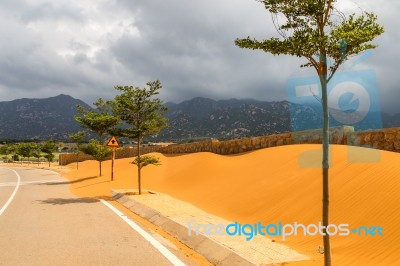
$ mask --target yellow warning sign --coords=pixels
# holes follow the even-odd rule
[[[114,136],[112,136],[107,143],[106,146],[113,147],[119,147],[120,145],[116,137]]]

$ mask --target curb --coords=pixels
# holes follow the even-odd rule
[[[160,227],[186,245],[205,257],[208,260],[215,265],[227,266],[236,265],[245,265],[252,266],[257,265],[234,251],[201,234],[197,235],[193,234],[189,236],[187,227],[178,223],[163,215],[159,212],[132,199],[125,195],[112,190],[111,193],[113,198],[117,201],[136,214],[156,225]]]

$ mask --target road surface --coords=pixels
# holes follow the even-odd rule
[[[172,253],[167,249],[152,240],[147,239],[132,228],[130,224],[122,219],[105,203],[95,199],[75,197],[68,189],[68,182],[56,173],[48,170],[27,168],[0,168],[0,265],[122,265],[194,265],[194,263],[172,247]]]

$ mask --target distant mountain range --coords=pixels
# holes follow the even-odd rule
[[[167,114],[171,126],[148,140],[155,141],[182,141],[197,140],[206,138],[229,139],[280,133],[300,129],[305,127],[318,128],[322,123],[321,112],[319,107],[294,104],[286,101],[270,102],[251,100],[240,100],[234,99],[217,101],[210,99],[198,97],[178,104],[174,103],[166,103],[169,110]],[[50,139],[62,141],[69,141],[69,134],[81,130],[80,126],[73,118],[76,113],[76,105],[80,104],[87,108],[92,108],[82,101],[67,95],[59,95],[59,96],[42,99],[21,99],[5,102],[0,102],[0,140],[43,140]],[[400,114],[394,115],[381,113],[383,127],[400,127]],[[296,113],[295,122],[290,120],[290,113]],[[291,128],[291,124],[296,124],[295,128]]]
[[[67,95],[59,95],[55,97],[40,99],[28,99],[24,98],[6,102],[0,102],[0,139],[5,140],[43,140],[47,139],[60,140],[68,140],[70,133],[80,130],[80,126],[73,118],[76,113],[76,105],[79,104],[89,108],[91,107],[82,101]]]

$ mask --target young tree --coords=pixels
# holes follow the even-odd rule
[[[98,135],[100,144],[103,145],[104,139],[104,135],[111,129],[119,124],[119,118],[111,114],[110,103],[106,102],[100,97],[94,104],[96,106],[96,110],[86,110],[80,105],[77,106],[78,116],[75,116],[75,120],[79,122],[83,128],[89,129]],[[102,160],[99,160],[100,174],[101,175]]]
[[[34,148],[34,147],[33,143],[18,143],[16,147],[16,153],[20,156],[28,159],[28,165],[29,163],[31,155],[32,157],[32,152]]]
[[[248,37],[244,39],[236,39],[235,44],[241,48],[256,49],[275,55],[289,55],[306,58],[307,62],[301,67],[314,67],[319,77],[322,94],[323,124],[322,140],[323,152],[322,158],[323,202],[322,220],[325,227],[329,224],[329,181],[328,177],[329,161],[329,120],[327,86],[341,64],[350,56],[377,47],[369,42],[384,32],[384,28],[377,23],[377,16],[372,13],[365,12],[358,16],[354,14],[347,16],[336,8],[337,0],[299,0],[295,1],[285,0],[259,0],[272,15],[274,24],[281,37],[259,41]],[[329,236],[324,229],[324,265],[331,265],[330,245]],[[331,65],[327,65],[328,58],[332,61]],[[278,16],[280,21],[284,20],[282,24],[278,24]]]
[[[14,143],[14,145],[8,145],[7,150],[8,154],[11,154],[11,161],[13,162],[16,158],[17,155],[16,154],[17,147]]]
[[[44,158],[46,158],[48,162],[50,168],[51,165],[50,164],[53,160],[55,156],[54,153],[56,150],[58,146],[55,142],[51,141],[47,141],[46,144],[45,142],[41,148],[41,150],[44,154],[45,152]]]
[[[38,165],[40,164],[40,157],[42,157],[41,151],[41,147],[40,144],[33,144],[32,147],[32,154],[31,154],[35,159],[36,157]]]
[[[98,140],[92,139],[91,139],[87,145],[82,145],[81,149],[84,153],[93,156],[99,163],[99,175],[102,176],[102,171],[101,162],[105,160],[107,156],[109,156],[112,152],[110,148],[104,145],[100,142]]]
[[[140,148],[143,138],[157,133],[162,129],[168,126],[167,120],[165,116],[167,109],[161,100],[153,97],[159,94],[159,91],[162,87],[160,82],[158,80],[147,83],[148,88],[141,88],[130,86],[116,86],[115,89],[122,92],[122,94],[116,96],[113,104],[114,113],[122,120],[129,124],[129,128],[121,128],[116,131],[119,136],[131,138],[136,140],[137,148],[137,156],[134,162],[132,162],[138,166],[138,186],[139,194],[141,194],[141,169],[149,164],[158,165],[158,159],[150,156],[142,157]]]
[[[82,131],[72,134],[69,135],[70,139],[75,143],[76,147],[76,162],[77,170],[79,167],[79,155],[81,143],[86,134]]]
[[[10,146],[6,144],[1,146],[0,147],[0,154],[5,156],[4,157],[3,156],[4,162],[7,162],[8,164],[9,160],[8,156],[10,152],[9,149]]]

